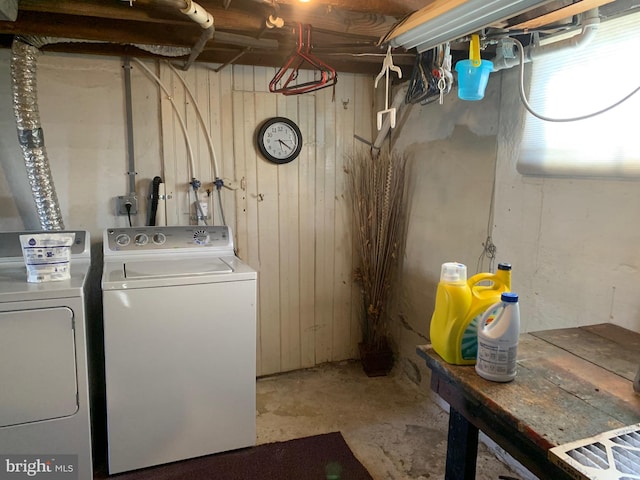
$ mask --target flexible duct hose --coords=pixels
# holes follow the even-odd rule
[[[18,138],[23,155],[28,177],[40,222],[41,228],[45,230],[63,230],[64,226],[52,177],[44,143],[44,138],[39,115],[37,99],[36,78],[37,56],[40,50],[15,38],[12,45],[11,72],[14,112],[16,118]]]

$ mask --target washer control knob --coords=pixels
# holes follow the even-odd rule
[[[204,229],[199,229],[194,232],[193,235],[194,242],[199,245],[206,245],[208,244],[210,239],[209,237],[209,233]]]
[[[152,238],[154,244],[159,245],[165,244],[166,238],[165,234],[158,232],[154,234]]]
[[[140,234],[136,234],[134,238],[135,244],[139,246],[143,246],[147,244],[149,240],[149,238],[146,234],[142,233],[138,233]]]
[[[118,246],[122,247],[126,246],[130,243],[130,239],[129,235],[125,234],[120,234],[115,238],[115,242]]]

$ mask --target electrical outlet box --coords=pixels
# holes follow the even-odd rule
[[[133,215],[138,213],[138,209],[137,198],[135,195],[128,195],[124,196],[120,196],[116,197],[116,215],[123,215],[127,216],[129,214]],[[129,204],[131,205],[130,212],[127,211],[127,206]]]

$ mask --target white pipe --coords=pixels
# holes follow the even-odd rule
[[[214,21],[213,16],[209,13],[201,6],[195,2],[190,0],[186,0],[187,5],[186,8],[180,10],[183,14],[187,15],[190,19],[199,24],[203,29],[207,29],[213,26]]]
[[[161,226],[166,226],[166,191],[164,183],[160,183],[158,187],[158,203],[156,213],[156,225]]]
[[[557,42],[542,46],[538,45],[525,47],[524,52],[525,62],[530,62],[535,59],[564,50],[581,48],[587,45],[595,35],[600,24],[600,20],[597,8],[586,11],[583,15],[582,26],[581,32],[567,39],[561,40]],[[500,54],[492,60],[494,66],[493,72],[513,67],[519,65],[520,61],[519,57],[515,56],[507,58]],[[514,43],[512,39],[507,38],[503,41]]]
[[[179,10],[192,20],[200,25],[203,29],[207,29],[213,25],[213,16],[206,11],[202,6],[191,0],[154,0],[154,3],[167,7],[180,9]],[[128,1],[130,0],[123,0]]]
[[[177,70],[171,63],[167,61],[167,64],[180,80],[191,99],[197,115],[205,134],[211,157],[214,174],[214,179],[220,178],[216,153],[210,133],[207,128],[206,124],[193,94],[187,83]]]
[[[197,3],[191,0],[154,0],[156,4],[178,9],[183,14],[203,28],[203,32],[196,44],[191,48],[189,57],[185,63],[183,69],[187,70],[200,54],[206,44],[213,36],[215,32],[214,19],[212,15],[203,7]],[[129,0],[130,3],[134,0]]]
[[[182,117],[179,112],[171,94],[161,80],[145,65],[139,60],[133,57],[132,60],[145,70],[150,77],[156,81],[167,97],[170,102],[179,121],[185,140],[187,147],[191,178],[195,178],[195,167],[192,148],[187,131],[186,125]]]

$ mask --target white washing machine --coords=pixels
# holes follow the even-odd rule
[[[87,371],[85,304],[88,271],[91,263],[89,232],[75,231],[75,242],[72,247],[70,264],[71,278],[67,280],[38,283],[27,283],[27,274],[20,243],[19,235],[32,232],[0,232],[0,456],[4,466],[5,460],[40,460],[67,471],[71,468],[80,480],[93,479],[92,466],[89,402]]]
[[[108,467],[111,474],[254,445],[256,441],[255,405],[257,272],[235,257],[231,232],[227,226],[177,227],[108,228],[104,234],[103,300],[108,447]]]

